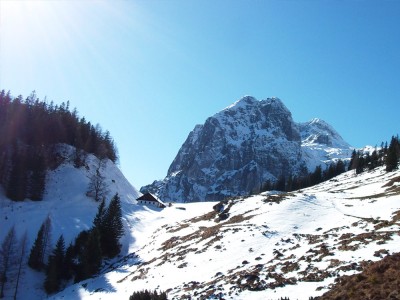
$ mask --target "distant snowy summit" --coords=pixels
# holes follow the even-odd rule
[[[276,181],[279,177],[298,174],[305,167],[312,172],[318,164],[324,168],[334,160],[350,158],[352,148],[330,125],[319,119],[304,123],[295,123],[290,112],[279,98],[270,98],[260,101],[250,96],[246,96],[206,120],[203,125],[196,125],[189,135],[169,168],[167,176],[164,180],[154,182],[150,185],[141,188],[141,192],[152,192],[164,201],[171,201],[184,202],[218,200],[232,196],[246,195],[259,192],[266,181]]]
[[[349,145],[331,125],[320,119],[315,118],[308,122],[298,124],[299,130],[301,135],[302,151],[303,155],[302,156],[303,160],[310,171],[314,170],[316,166],[320,165],[323,167],[330,164],[334,160],[350,158],[351,152],[354,148]]]

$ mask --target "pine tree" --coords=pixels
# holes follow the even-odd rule
[[[367,151],[364,156],[364,167],[370,168],[369,167],[371,164],[371,156],[369,152]]]
[[[104,197],[98,207],[98,210],[93,222],[93,226],[97,228],[101,231],[101,227],[102,227],[106,211],[105,202],[105,200]]]
[[[166,300],[167,298],[167,294],[164,292],[160,292],[160,294],[157,293],[157,291],[151,292],[147,290],[143,290],[145,291],[134,292],[130,297],[129,300]]]
[[[316,167],[314,171],[311,175],[310,178],[311,185],[315,185],[321,182],[322,180],[322,169],[321,165],[320,165]]]
[[[285,191],[289,192],[293,190],[293,178],[292,174],[289,174],[287,182],[286,181]]]
[[[356,169],[356,174],[362,174],[360,173],[364,172],[365,162],[365,158],[364,158],[362,153],[363,152],[359,151],[358,156],[358,163]]]
[[[85,246],[87,242],[89,234],[89,231],[87,230],[82,230],[75,239],[75,243],[73,245],[74,249],[73,254],[74,252],[74,257],[78,257],[81,256],[84,251]]]
[[[336,173],[336,165],[335,163],[331,163],[324,172],[323,180],[325,181],[330,179],[334,177],[335,175],[336,177],[335,171]]]
[[[49,261],[46,272],[46,278],[44,283],[44,287],[47,293],[50,294],[59,291],[61,282],[63,277],[63,272],[65,253],[65,245],[63,236],[61,235],[58,240],[55,248],[49,258]]]
[[[17,240],[16,234],[14,226],[10,228],[1,245],[0,252],[0,298],[4,298],[4,291],[5,285],[8,280],[8,276],[13,263],[14,263],[14,259],[15,255]]]
[[[345,163],[340,159],[339,159],[336,164],[335,173],[336,175],[335,176],[339,175],[345,172],[346,166],[345,168]]]
[[[62,271],[62,279],[66,280],[70,280],[73,276],[74,271],[75,267],[74,260],[75,255],[74,250],[74,245],[71,243],[68,247],[65,252],[65,257],[63,266]]]
[[[25,199],[27,195],[27,174],[26,163],[27,163],[25,151],[15,143],[13,148],[13,152],[11,162],[11,169],[7,186],[6,193],[7,197],[12,200],[17,201],[21,201]]]
[[[358,164],[358,157],[357,153],[355,149],[353,149],[353,150],[350,161],[348,170],[352,170],[356,169],[356,168]]]
[[[31,249],[28,262],[29,267],[36,270],[41,270],[44,266],[42,259],[44,250],[43,242],[44,228],[43,223],[37,234],[37,236]]]
[[[45,265],[46,263],[46,259],[49,254],[50,254],[51,250],[51,245],[52,243],[51,238],[52,240],[51,234],[52,228],[51,222],[50,215],[48,215],[45,220],[43,224],[44,225],[44,229],[43,242],[44,250],[42,254],[42,260]]]
[[[362,151],[356,151],[354,148],[351,158],[349,168],[349,170],[355,170],[356,174],[359,174],[363,172],[364,170],[365,165],[366,165],[364,156]]]
[[[33,162],[31,179],[30,188],[30,199],[35,200],[42,200],[45,188],[46,174],[46,165],[44,155],[39,151],[35,151],[37,152],[34,156]]]
[[[75,168],[79,168],[85,165],[86,163],[86,161],[87,155],[85,151],[76,147],[75,149],[74,158],[73,163],[74,161],[74,166]]]
[[[124,235],[124,230],[122,220],[122,213],[121,209],[120,198],[117,193],[112,199],[105,213],[103,220],[103,224],[100,230],[101,245],[102,249],[103,255],[107,256],[111,258],[116,256],[120,251],[121,246],[118,240]]]
[[[299,178],[297,176],[293,176],[292,183],[292,191],[298,190],[300,187],[299,182]]]
[[[265,184],[263,184],[261,189],[260,192],[263,192],[272,190],[272,185],[270,180],[268,180],[263,183]]]
[[[79,248],[80,263],[78,267],[77,275],[75,281],[77,282],[90,277],[98,272],[101,266],[102,260],[102,251],[101,236],[107,234],[104,224],[106,212],[107,212],[104,197],[99,205],[96,215],[93,221],[93,228],[84,235],[80,234],[77,239],[77,243],[82,244]]]
[[[398,151],[399,143],[398,138],[397,138],[393,136],[392,137],[389,147],[387,151],[386,164],[386,171],[389,172],[390,172],[396,169],[398,164],[398,159],[399,159],[398,155]]]
[[[373,170],[374,169],[379,165],[379,159],[377,150],[375,149],[372,153],[370,159],[370,165],[368,166],[369,170]]]
[[[94,275],[97,274],[100,269],[102,262],[102,256],[99,231],[95,228],[92,228],[87,236],[87,240],[82,250],[80,257],[80,263],[77,269],[77,273],[75,279],[75,283],[85,279],[89,278]]]
[[[286,183],[286,179],[284,175],[281,175],[278,180],[275,184],[275,190],[280,191],[285,191]]]
[[[51,238],[51,221],[49,215],[42,224],[39,230],[35,241],[31,249],[28,264],[31,268],[39,271],[43,269],[45,265],[45,258],[47,253],[50,246]]]
[[[96,229],[92,229],[90,232],[86,248],[84,255],[85,258],[84,261],[85,262],[88,274],[93,275],[97,273],[100,269],[102,262],[102,256],[99,231]]]

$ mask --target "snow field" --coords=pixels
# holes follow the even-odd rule
[[[381,259],[375,253],[383,249],[391,253],[398,251],[400,243],[399,223],[392,219],[394,213],[400,210],[400,195],[389,188],[399,186],[400,171],[387,173],[381,168],[358,175],[348,172],[320,185],[287,194],[264,193],[243,199],[231,200],[224,208],[230,207],[227,219],[216,222],[217,217],[212,208],[217,202],[177,204],[161,209],[137,205],[135,199],[140,195],[126,180],[120,170],[108,162],[103,170],[110,189],[109,200],[117,191],[120,195],[126,233],[122,240],[123,247],[121,255],[107,264],[99,276],[68,287],[49,299],[127,299],[135,291],[145,289],[168,290],[170,299],[178,299],[184,295],[190,295],[193,299],[202,298],[211,290],[215,294],[222,293],[226,299],[276,299],[287,296],[297,300],[323,294],[337,276],[359,272],[350,265],[359,266],[362,261]],[[90,174],[96,167],[96,159],[89,156],[89,168],[75,169],[67,162],[49,174],[46,194],[42,202],[11,202],[0,192],[0,240],[4,237],[10,227],[15,224],[19,237],[27,229],[30,248],[45,217],[50,214],[53,226],[52,235],[53,242],[63,233],[67,246],[80,231],[91,227],[98,203],[85,196]],[[20,290],[21,299],[42,299],[46,297],[42,289],[44,275],[25,267]],[[278,275],[285,279],[296,278],[295,284],[285,283],[280,287],[251,291],[244,286],[251,283],[248,274],[256,276],[256,282],[265,287],[275,282]],[[307,276],[316,276],[317,281],[304,281]]]

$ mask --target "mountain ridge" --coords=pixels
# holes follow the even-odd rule
[[[292,174],[297,174],[306,168],[310,171],[314,170],[317,165],[327,166],[338,159],[348,159],[351,154],[351,146],[327,123],[319,119],[304,123],[296,123],[292,118],[292,114],[280,99],[275,97],[259,101],[251,96],[245,96],[207,119],[204,124],[195,126],[186,139],[169,168],[165,179],[141,188],[141,192],[152,192],[165,201],[199,201],[218,200],[232,196],[237,196],[260,192],[264,183],[268,181],[276,181],[281,176],[288,176]]]
[[[87,188],[92,175],[101,172],[109,188],[107,204],[113,194],[117,193],[121,196],[122,216],[125,234],[121,239],[122,251],[116,258],[104,261],[101,270],[96,276],[77,283],[64,282],[64,290],[56,294],[49,295],[48,299],[105,299],[128,298],[131,293],[145,288],[167,291],[169,298],[176,299],[187,297],[211,299],[220,296],[226,299],[260,299],[282,297],[306,299],[310,296],[318,296],[329,290],[335,278],[361,271],[367,260],[377,260],[397,250],[399,241],[398,218],[400,212],[397,205],[400,193],[400,171],[387,172],[383,165],[371,171],[364,165],[366,172],[359,174],[354,169],[318,185],[289,193],[269,192],[217,202],[172,204],[163,209],[138,204],[135,200],[139,194],[113,162],[107,159],[103,161],[91,154],[86,155],[85,164],[78,168],[74,164],[76,149],[69,145],[57,144],[54,151],[61,163],[46,176],[46,189],[42,201],[11,201],[0,190],[0,227],[5,229],[0,232],[0,240],[4,240],[7,230],[15,224],[18,238],[27,228],[29,240],[27,248],[31,246],[41,222],[49,215],[54,225],[52,230],[53,242],[62,233],[68,245],[80,231],[90,229],[99,203],[87,196]],[[23,272],[18,297],[36,300],[46,298],[43,288],[44,275],[25,266]],[[11,273],[5,292],[8,298],[15,283]]]
[[[56,294],[46,295],[43,285],[45,274],[26,267],[27,254],[21,257],[22,275],[17,298],[30,299],[104,299],[127,298],[134,291],[149,289],[165,290],[172,299],[192,298],[260,299],[288,296],[292,298],[318,296],[331,289],[334,279],[361,271],[367,264],[397,251],[399,241],[399,215],[400,175],[397,164],[400,156],[399,137],[393,137],[389,147],[360,151],[352,157],[352,170],[318,185],[291,192],[267,192],[227,199],[219,202],[169,203],[165,209],[139,204],[135,201],[140,194],[126,179],[113,160],[106,157],[103,151],[89,153],[70,144],[57,143],[49,145],[50,164],[46,170],[43,198],[29,201],[29,194],[18,201],[9,197],[4,186],[0,186],[0,238],[3,248],[8,230],[15,228],[17,239],[27,234],[26,248],[30,249],[42,221],[48,217],[51,221],[51,249],[57,237],[62,235],[68,245],[83,231],[93,231],[94,217],[102,197],[110,204],[112,196],[118,194],[120,199],[124,235],[119,239],[122,247],[118,257],[104,259],[99,272],[94,272],[94,277],[73,284],[72,279],[62,281],[64,290]],[[213,190],[219,193],[217,183],[225,184],[246,174],[258,174],[260,167],[252,154],[266,159],[263,147],[272,143],[276,162],[282,163],[278,149],[292,146],[293,153],[303,156],[305,152],[318,161],[328,163],[340,158],[349,146],[329,124],[319,119],[303,123],[295,123],[283,102],[276,97],[260,101],[246,96],[208,119],[205,124],[196,126],[187,139],[198,147],[182,149],[170,176],[172,180],[178,180],[183,172],[190,171],[193,176],[204,175],[216,180]],[[90,187],[94,177],[103,181],[108,191],[95,200]],[[16,266],[12,264],[5,286],[5,298],[10,297],[15,285]],[[200,169],[192,168],[192,162],[199,165],[212,153],[218,160],[210,166]],[[232,168],[222,182],[217,176],[218,168],[228,162]],[[102,139],[111,141],[109,135],[94,131]],[[226,186],[222,197],[233,192]],[[20,143],[21,149],[28,151],[32,149]],[[234,152],[244,146],[246,153]],[[203,152],[202,156],[190,156]],[[14,154],[10,147],[8,155]],[[366,277],[362,274],[354,279]]]

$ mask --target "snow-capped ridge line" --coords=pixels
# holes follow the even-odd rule
[[[255,97],[245,96],[207,119],[204,124],[198,125],[191,131],[172,162],[164,179],[153,184],[141,188],[141,192],[152,192],[165,201],[171,201],[182,202],[218,200],[226,197],[244,195],[261,191],[266,181],[275,181],[282,176],[297,175],[305,165],[311,173],[317,165],[328,166],[331,162],[341,159],[347,159],[351,156],[350,147],[336,131],[326,122],[316,118],[307,123],[297,123],[293,120],[291,112],[279,98],[275,97],[258,101]]]

